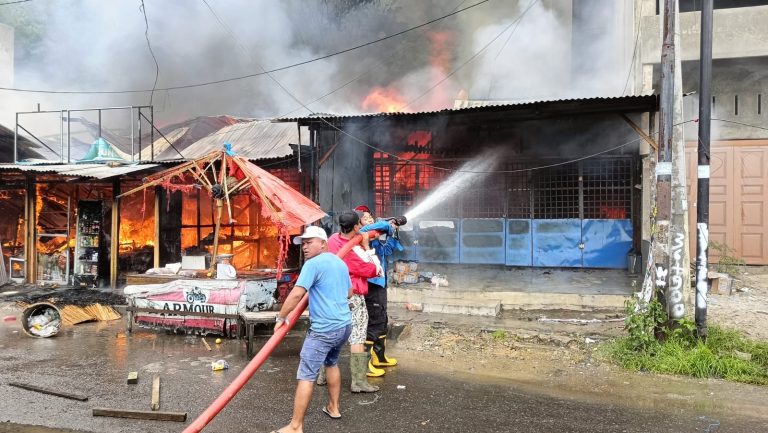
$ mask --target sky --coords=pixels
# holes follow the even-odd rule
[[[346,114],[382,111],[425,111],[451,107],[459,95],[474,99],[522,100],[621,95],[629,70],[626,39],[606,37],[572,48],[572,2],[568,0],[491,0],[424,27],[349,52],[274,73],[184,89],[102,94],[51,94],[0,90],[0,124],[11,126],[16,111],[71,109],[153,104],[156,122],[160,126],[197,116],[225,114],[242,117],[304,116],[315,112]],[[470,6],[481,0],[280,0],[42,0],[0,6],[0,23],[17,26],[12,88],[57,91],[115,91],[161,89],[239,77],[314,59],[388,36]],[[603,57],[609,67],[585,69],[578,64],[588,58],[591,51],[616,55]],[[605,15],[598,22],[585,24],[586,29],[605,29]],[[618,23],[627,12],[619,7],[613,11]]]

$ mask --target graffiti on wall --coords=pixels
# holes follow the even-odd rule
[[[707,223],[697,223],[699,248],[698,263],[696,277],[696,308],[701,309],[707,307],[706,297],[708,289],[708,283],[707,279],[708,269],[707,257],[708,239],[708,227]]]
[[[684,317],[685,309],[683,298],[684,270],[682,260],[685,237],[682,233],[676,233],[670,247],[671,253],[670,282],[667,294],[668,315],[673,319],[680,319]]]

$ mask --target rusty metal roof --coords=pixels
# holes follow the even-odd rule
[[[268,120],[255,120],[248,122],[230,125],[195,142],[181,152],[187,160],[206,155],[216,149],[221,149],[224,143],[228,142],[232,144],[232,150],[239,155],[251,160],[278,158],[293,154],[290,144],[309,144],[309,138],[308,131],[304,130],[300,141],[298,128],[295,123],[279,123]]]
[[[159,166],[159,164],[135,164],[111,166],[104,164],[0,164],[0,172],[7,171],[33,172],[40,173],[55,173],[63,176],[105,179],[138,171],[150,169]]]
[[[276,120],[283,122],[299,122],[303,124],[314,121],[320,122],[324,120],[341,122],[386,118],[394,120],[451,115],[479,114],[484,113],[501,113],[513,115],[518,119],[531,119],[563,115],[584,114],[602,112],[656,111],[658,107],[658,95],[641,95],[636,96],[602,97],[567,99],[519,101],[515,102],[487,100],[456,100],[454,107],[434,111],[414,112],[387,112],[343,115],[331,114],[316,114],[303,117],[283,118]]]

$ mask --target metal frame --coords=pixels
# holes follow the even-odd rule
[[[154,111],[153,106],[146,105],[138,106],[130,106],[110,107],[58,110],[44,110],[16,112],[14,135],[13,159],[14,163],[19,163],[19,129],[26,131],[31,137],[55,154],[56,152],[41,140],[25,129],[20,122],[20,116],[25,115],[58,113],[60,120],[60,139],[59,160],[60,164],[71,163],[71,114],[78,112],[98,112],[98,118],[99,136],[101,136],[103,111],[124,110],[130,110],[131,162],[136,162],[136,135],[134,131],[138,127],[138,161],[142,160],[141,154],[142,146],[142,117],[150,123],[151,138],[150,149],[150,161],[154,161]],[[66,159],[64,141],[65,133],[64,128],[66,112]],[[142,110],[150,110],[150,116],[148,119]]]

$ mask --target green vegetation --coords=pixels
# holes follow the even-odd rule
[[[678,320],[672,330],[664,329],[666,315],[660,303],[654,300],[644,309],[636,310],[636,302],[627,301],[627,317],[624,328],[629,332],[627,336],[604,344],[600,348],[600,354],[625,368],[635,371],[649,371],[657,373],[685,375],[701,378],[720,378],[737,382],[764,385],[768,385],[768,343],[750,341],[737,331],[727,330],[714,326],[708,327],[708,337],[704,343],[695,336],[695,324],[689,319]],[[664,334],[664,338],[656,338]]]
[[[710,241],[708,246],[718,254],[718,263],[714,264],[716,271],[722,273],[726,273],[733,276],[739,275],[741,271],[746,264],[744,260],[739,258],[734,255],[735,251],[734,249],[723,243],[719,243],[714,241]]]
[[[497,329],[491,333],[492,338],[497,341],[503,341],[507,339],[508,337],[508,332],[505,330],[501,329]]]

